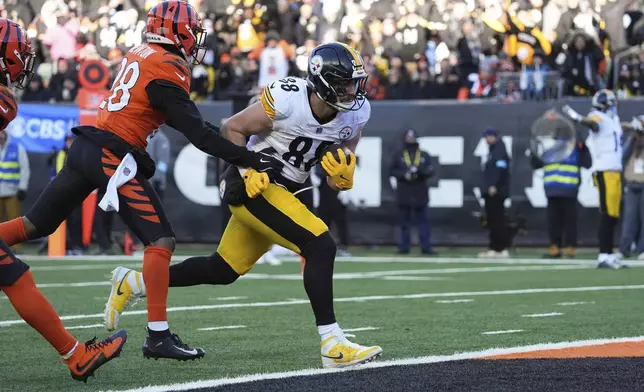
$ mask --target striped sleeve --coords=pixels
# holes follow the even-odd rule
[[[270,91],[270,87],[266,87],[260,95],[259,100],[269,118],[274,121],[276,113],[274,99]]]

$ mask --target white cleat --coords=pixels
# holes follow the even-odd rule
[[[321,355],[322,363],[324,368],[332,368],[352,366],[369,362],[374,360],[382,355],[382,348],[378,346],[373,346],[369,347],[356,344],[351,342],[344,337],[331,336],[321,343]]]
[[[131,304],[145,295],[143,277],[141,273],[124,267],[118,267],[112,271],[111,288],[111,292],[106,304],[104,319],[106,329],[110,331],[117,328],[120,316],[125,309]]]

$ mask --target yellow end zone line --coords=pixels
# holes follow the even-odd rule
[[[524,346],[504,348],[494,348],[478,351],[457,353],[450,355],[425,356],[419,357],[389,360],[374,362],[352,368],[330,369],[307,369],[292,371],[246,375],[235,377],[187,382],[168,385],[150,386],[125,390],[111,390],[103,392],[153,392],[186,391],[203,388],[212,388],[221,386],[287,378],[312,376],[337,373],[396,366],[402,366],[437,363],[473,359],[483,359],[501,355],[514,354],[538,351],[602,345],[612,343],[644,342],[644,336],[616,338],[560,342],[556,343],[547,343]],[[387,351],[385,346],[384,355]]]

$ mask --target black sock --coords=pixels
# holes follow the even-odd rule
[[[599,241],[600,253],[612,254],[613,250],[614,229],[618,221],[618,219],[612,217],[606,214],[602,214],[600,219],[599,236]]]
[[[316,320],[316,325],[325,325],[332,324],[336,322],[333,305],[333,277],[334,261],[336,253],[336,246],[328,231],[315,239],[306,249],[302,251],[302,255],[306,260],[303,277],[305,289],[309,298]]]
[[[161,331],[155,331],[148,328],[148,334],[151,339],[155,341],[163,340],[167,337],[171,336],[170,330],[168,329]]]
[[[219,285],[225,285],[234,282],[239,276],[230,266],[217,252],[212,255],[207,257],[195,257],[189,258],[180,263],[176,264],[170,266],[170,272],[169,287],[180,287],[200,285],[204,284]]]

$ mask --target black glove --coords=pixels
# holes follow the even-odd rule
[[[284,164],[283,162],[269,154],[262,152],[253,152],[254,157],[254,161],[251,165],[252,168],[259,172],[263,172],[269,175],[270,178],[273,179],[282,171]]]
[[[18,190],[17,195],[18,200],[20,201],[24,201],[26,198],[26,191],[22,190]]]

